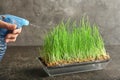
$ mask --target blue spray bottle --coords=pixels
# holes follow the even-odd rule
[[[0,15],[0,20],[1,20],[8,23],[15,24],[17,25],[17,29],[18,29],[24,26],[28,26],[29,25],[29,21],[23,18],[18,17],[13,15],[7,14],[3,15]],[[6,34],[9,34],[7,33],[12,32],[4,28],[0,28],[0,61],[1,61],[4,55],[7,48],[7,43],[6,45],[5,38]]]

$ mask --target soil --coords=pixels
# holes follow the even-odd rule
[[[67,65],[77,63],[90,62],[98,61],[109,60],[110,58],[110,56],[108,55],[101,55],[100,57],[96,58],[92,58],[92,57],[85,59],[78,59],[80,58],[73,59],[66,61],[68,60],[62,60],[54,62],[49,62],[49,63],[44,61],[44,59],[42,59],[43,63],[48,67],[51,67],[63,65]]]

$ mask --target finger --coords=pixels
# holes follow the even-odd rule
[[[6,37],[6,39],[13,39],[17,38],[18,34],[7,34]]]
[[[22,30],[22,28],[18,29],[13,30],[13,34],[20,34]]]
[[[15,24],[11,24],[0,20],[0,28],[5,28],[9,30],[13,30],[16,29],[17,26]]]
[[[4,40],[7,42],[5,43],[14,42],[16,41],[16,37],[15,39],[8,39]]]

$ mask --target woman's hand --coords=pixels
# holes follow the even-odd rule
[[[15,42],[17,38],[17,36],[21,33],[22,29],[23,28],[17,29],[16,30],[16,25],[14,24],[7,23],[3,21],[0,20],[0,28],[5,28],[9,30],[12,30],[12,33],[8,33],[5,38],[5,40],[7,43],[11,42]]]

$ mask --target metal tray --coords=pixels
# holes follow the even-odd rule
[[[47,67],[41,59],[40,57],[38,58],[40,63],[42,66],[42,67],[46,73],[50,76],[55,76],[60,75],[73,73],[84,72],[98,70],[104,69],[109,62],[110,60],[96,61],[86,62],[80,63],[76,63],[67,65],[55,66],[51,67]]]

